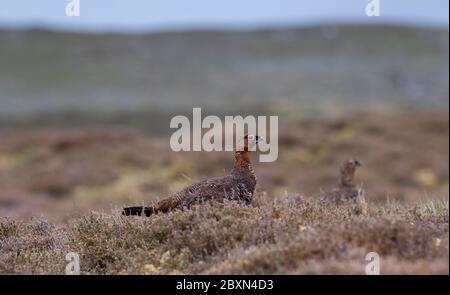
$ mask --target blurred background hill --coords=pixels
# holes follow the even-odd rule
[[[446,29],[419,28],[392,26],[368,26],[328,26],[250,31],[209,31],[142,34],[103,34],[64,32],[41,30],[0,30],[0,120],[5,124],[18,124],[55,122],[59,124],[90,121],[116,121],[143,124],[149,117],[165,119],[162,115],[189,112],[195,105],[213,113],[239,110],[275,112],[289,110],[307,114],[312,109],[354,107],[385,103],[408,106],[448,106],[448,65],[449,35]]]

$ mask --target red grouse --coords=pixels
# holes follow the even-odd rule
[[[354,179],[355,173],[358,167],[363,166],[359,161],[354,159],[351,159],[344,162],[340,170],[339,187],[327,192],[323,196],[323,200],[337,203],[341,203],[347,201],[353,200],[357,200],[360,195],[360,191],[356,187],[354,183]]]
[[[156,213],[165,213],[175,209],[189,208],[191,205],[200,203],[206,201],[211,201],[224,202],[225,200],[236,201],[246,204],[250,204],[252,200],[256,184],[256,179],[250,158],[249,151],[249,147],[258,143],[261,138],[254,135],[244,135],[243,148],[235,152],[235,156],[234,167],[229,175],[207,179],[189,186],[171,196],[156,203],[155,205],[147,207],[141,206],[124,208],[122,214],[127,216],[134,215],[142,215],[149,216]]]

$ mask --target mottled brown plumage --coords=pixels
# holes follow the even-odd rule
[[[351,159],[344,162],[340,170],[339,187],[332,190],[323,194],[323,200],[331,202],[338,203],[344,202],[352,200],[357,200],[360,195],[360,191],[356,187],[354,180],[355,173],[357,169],[362,164],[357,160]]]
[[[249,145],[257,144],[259,139],[258,136],[249,135],[245,135],[243,143],[243,151],[235,151],[235,156],[234,167],[229,175],[207,179],[191,185],[169,197],[158,202],[154,205],[150,207],[145,207],[141,206],[124,208],[122,214],[125,215],[144,215],[149,216],[155,213],[165,213],[172,210],[188,208],[192,205],[207,201],[215,201],[219,202],[232,201],[237,201],[244,204],[249,204],[251,203],[256,184],[256,179],[249,155]]]

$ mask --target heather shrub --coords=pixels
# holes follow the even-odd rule
[[[60,227],[41,220],[22,222],[1,218],[0,227],[0,273],[64,273],[66,262],[63,257],[69,252],[77,252],[80,256],[81,272],[85,274],[164,274],[197,273],[216,274],[222,273],[237,274],[287,274],[337,273],[364,274],[365,256],[368,252],[376,252],[382,257],[382,273],[448,273],[448,265],[441,263],[448,260],[449,236],[447,203],[408,205],[396,203],[384,204],[365,204],[366,210],[360,210],[360,204],[334,205],[296,195],[277,197],[259,193],[252,206],[245,206],[234,203],[197,205],[190,210],[155,215],[150,217],[123,217],[116,209],[111,213],[92,212],[80,218],[73,219]]]
[[[61,273],[64,268],[64,256],[67,249],[65,246],[65,235],[57,228],[45,221],[39,220],[33,220],[28,223],[13,221],[6,219],[0,219],[0,273],[19,274],[31,274],[40,273],[44,274],[51,273]]]

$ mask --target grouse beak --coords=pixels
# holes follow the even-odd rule
[[[356,160],[355,161],[356,166],[360,167],[361,165],[362,167],[362,163]]]

